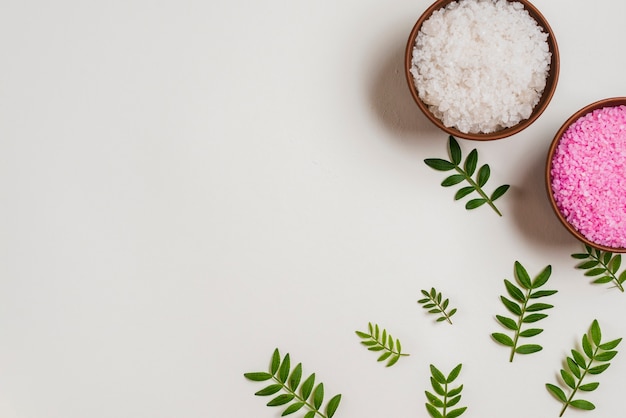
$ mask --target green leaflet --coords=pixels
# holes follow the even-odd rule
[[[391,334],[387,333],[386,329],[381,329],[378,324],[373,325],[370,321],[368,324],[368,332],[356,331],[356,334],[362,339],[361,343],[371,351],[382,352],[377,361],[381,362],[387,360],[386,368],[392,366],[403,356],[409,356],[409,354],[402,353],[402,347],[399,339],[394,339]]]
[[[448,311],[447,310],[449,303],[449,299],[443,299],[442,292],[437,292],[435,288],[431,288],[430,292],[423,290],[420,292],[426,297],[417,301],[418,303],[423,305],[423,308],[428,310],[428,313],[441,315],[435,321],[440,322],[446,321],[450,324],[452,324],[451,317],[457,312],[457,308],[453,308]]]
[[[626,280],[626,268],[619,274],[622,259],[620,254],[614,254],[610,252],[604,251],[585,245],[585,253],[576,253],[571,255],[574,259],[582,260],[576,267],[577,269],[586,270],[585,276],[594,278],[592,284],[603,284],[613,282],[615,287],[624,293],[624,288],[623,284]]]
[[[574,399],[578,391],[589,392],[596,390],[599,386],[599,382],[583,383],[583,379],[589,375],[597,375],[605,371],[611,364],[607,362],[614,358],[617,353],[614,349],[621,343],[621,338],[604,343],[601,342],[602,334],[598,321],[594,320],[588,332],[582,336],[582,353],[575,349],[571,350],[572,356],[566,358],[567,368],[559,370],[563,386],[569,391],[569,397],[560,386],[547,383],[546,388],[563,406],[559,416],[562,416],[569,406],[577,409],[586,410],[595,409],[595,405],[587,400],[579,399]]]
[[[454,197],[455,200],[459,200],[476,191],[480,197],[469,200],[465,206],[467,210],[475,209],[487,203],[500,217],[502,215],[495,205],[494,202],[508,191],[510,185],[502,185],[496,188],[489,197],[483,189],[492,174],[489,165],[485,164],[480,167],[476,173],[476,169],[478,165],[478,152],[474,148],[467,156],[462,166],[462,151],[456,139],[450,134],[448,142],[448,149],[450,157],[450,161],[438,158],[424,159],[425,164],[434,169],[440,171],[457,171],[453,174],[444,179],[441,184],[444,187],[450,187],[465,181],[470,186],[464,186],[457,191]]]
[[[467,407],[453,408],[460,402],[463,385],[458,386],[452,389],[448,386],[459,376],[462,367],[462,363],[458,365],[446,376],[432,364],[430,365],[431,377],[431,385],[435,393],[424,391],[428,402],[424,405],[432,418],[455,418],[464,413]]]
[[[324,383],[315,384],[315,372],[302,381],[302,366],[300,362],[292,369],[290,357],[288,353],[281,359],[279,350],[275,349],[272,356],[269,372],[253,372],[243,374],[248,379],[254,381],[271,381],[271,384],[256,392],[256,396],[272,396],[280,392],[285,392],[273,397],[266,406],[286,406],[281,415],[286,416],[304,409],[308,411],[303,418],[313,418],[317,415],[323,418],[332,418],[338,408],[341,398],[340,394],[333,397],[327,402],[325,408],[322,408],[324,401]]]
[[[546,267],[532,280],[525,268],[517,261],[514,262],[514,268],[516,283],[505,279],[504,282],[508,295],[500,297],[502,303],[516,319],[501,315],[496,315],[497,321],[506,329],[513,332],[513,336],[501,333],[492,333],[492,337],[496,342],[511,348],[509,362],[513,361],[515,354],[531,354],[542,350],[542,346],[535,344],[529,344],[519,345],[520,338],[529,338],[544,332],[539,328],[529,328],[523,329],[524,324],[533,323],[545,318],[548,314],[535,313],[553,308],[551,304],[535,302],[536,299],[554,295],[557,290],[536,290],[546,284],[551,274],[551,265]]]

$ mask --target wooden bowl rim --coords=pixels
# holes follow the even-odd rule
[[[413,76],[410,72],[414,44],[419,30],[424,22],[437,10],[456,0],[437,0],[424,11],[415,24],[409,36],[405,51],[405,75],[412,96],[420,109],[429,120],[445,132],[456,137],[472,140],[483,141],[502,139],[513,135],[527,128],[545,111],[555,92],[558,82],[560,70],[560,58],[558,46],[554,33],[547,20],[539,10],[529,0],[506,0],[512,2],[519,2],[548,34],[547,43],[552,54],[550,68],[546,82],[546,86],[540,100],[533,110],[530,117],[514,126],[490,133],[464,133],[455,128],[447,127],[431,113],[427,106],[420,100],[414,81]]]
[[[551,206],[554,212],[561,223],[571,234],[586,245],[606,252],[619,253],[626,253],[626,248],[618,247],[611,247],[596,243],[588,239],[572,226],[565,218],[558,208],[553,194],[551,169],[553,157],[561,138],[570,125],[583,116],[597,109],[622,105],[626,105],[626,97],[612,97],[599,100],[587,105],[577,111],[565,121],[556,134],[549,148],[546,162],[545,181],[546,189]]]

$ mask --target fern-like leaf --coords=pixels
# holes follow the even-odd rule
[[[253,372],[243,374],[247,379],[253,381],[272,381],[269,385],[256,392],[256,396],[275,396],[268,402],[266,406],[286,406],[281,415],[286,416],[302,410],[308,411],[303,417],[308,418],[313,418],[317,415],[322,418],[333,418],[341,399],[341,395],[336,395],[328,401],[323,409],[324,401],[324,386],[322,382],[315,385],[315,372],[302,381],[302,366],[300,362],[292,369],[291,362],[288,352],[281,360],[279,349],[275,349],[272,356],[269,372]]]
[[[417,302],[431,314],[435,314],[439,315],[436,321],[441,322],[446,321],[450,324],[452,324],[451,318],[457,311],[456,307],[449,309],[449,299],[444,299],[442,293],[437,291],[435,288],[431,288],[430,292],[424,290],[420,290],[424,297]]]
[[[386,331],[386,329],[381,329],[378,324],[373,325],[370,321],[368,324],[368,332],[360,331],[356,331],[357,336],[362,339],[361,344],[367,347],[369,351],[381,352],[381,354],[378,358],[378,362],[387,361],[386,367],[390,367],[397,363],[401,356],[409,356],[409,354],[402,353],[402,346],[399,339],[394,339],[391,334]]]
[[[516,260],[514,267],[516,283],[507,280],[503,280],[509,297],[501,296],[501,300],[509,312],[517,318],[513,319],[507,316],[496,315],[497,321],[506,329],[513,332],[512,337],[502,333],[493,333],[492,338],[497,342],[510,348],[509,362],[513,361],[515,354],[531,354],[542,350],[542,346],[535,344],[527,344],[519,345],[520,338],[528,338],[540,334],[544,330],[539,328],[524,328],[524,324],[533,323],[545,318],[547,314],[535,313],[552,308],[553,305],[535,302],[534,300],[556,294],[557,290],[536,290],[546,284],[551,274],[551,265],[547,266],[532,280],[523,266]]]
[[[586,410],[595,409],[595,405],[587,400],[574,398],[579,390],[587,392],[594,391],[600,384],[596,382],[583,384],[583,379],[589,375],[598,375],[607,369],[610,365],[609,361],[614,358],[617,353],[614,349],[620,344],[621,338],[604,343],[601,342],[602,336],[598,321],[594,320],[588,332],[582,336],[582,352],[575,349],[571,350],[572,356],[566,359],[567,368],[560,369],[562,387],[569,391],[569,395],[559,386],[547,383],[546,388],[563,406],[559,416],[562,416],[569,406],[579,409]]]
[[[585,276],[594,278],[592,284],[602,284],[611,283],[622,292],[625,292],[623,282],[626,281],[626,268],[620,275],[618,272],[621,266],[622,259],[620,254],[614,254],[610,252],[592,248],[585,244],[585,253],[577,253],[570,255],[575,259],[580,260],[580,262],[576,267],[577,269],[586,270]]]
[[[428,402],[424,405],[432,418],[456,418],[465,412],[468,407],[453,408],[460,402],[463,385],[458,386],[454,388],[449,388],[459,375],[462,368],[462,364],[458,365],[446,376],[432,364],[430,366],[431,376],[430,380],[434,393],[427,391],[425,393]]]
[[[450,161],[438,158],[424,159],[425,164],[434,169],[440,171],[453,171],[457,172],[447,177],[442,181],[441,185],[445,187],[451,187],[464,181],[470,186],[464,186],[457,191],[454,197],[455,200],[459,200],[475,192],[480,196],[468,201],[465,206],[467,210],[475,209],[487,203],[499,216],[503,216],[493,202],[499,198],[507,192],[510,186],[505,184],[500,186],[494,190],[490,196],[485,193],[483,188],[489,179],[491,174],[490,166],[487,164],[482,165],[474,177],[478,163],[478,153],[476,149],[473,149],[462,164],[462,151],[456,139],[450,134],[448,142],[448,149]]]

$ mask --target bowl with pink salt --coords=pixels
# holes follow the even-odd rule
[[[554,34],[548,22],[538,9],[527,0],[437,0],[420,16],[410,33],[405,52],[405,73],[410,92],[422,113],[439,128],[453,136],[474,140],[494,140],[511,136],[529,127],[546,109],[555,91],[559,73],[559,52]]]
[[[604,251],[626,253],[626,97],[615,97],[601,100],[584,107],[572,115],[562,126],[556,134],[548,152],[546,175],[546,185],[551,204],[559,220],[574,236],[587,245]]]

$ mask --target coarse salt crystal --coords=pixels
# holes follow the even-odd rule
[[[464,133],[489,133],[513,126],[530,117],[545,88],[551,57],[547,42],[547,35],[523,7],[522,3],[503,0],[458,0],[450,3],[445,7],[435,11],[424,22],[417,36],[413,50],[411,72],[420,98],[434,115],[447,127],[454,127]]]
[[[600,245],[615,248],[626,248],[626,106],[620,105],[593,110],[578,119],[567,128],[557,144],[551,162],[550,171],[552,191],[557,207],[568,223],[590,241]]]

